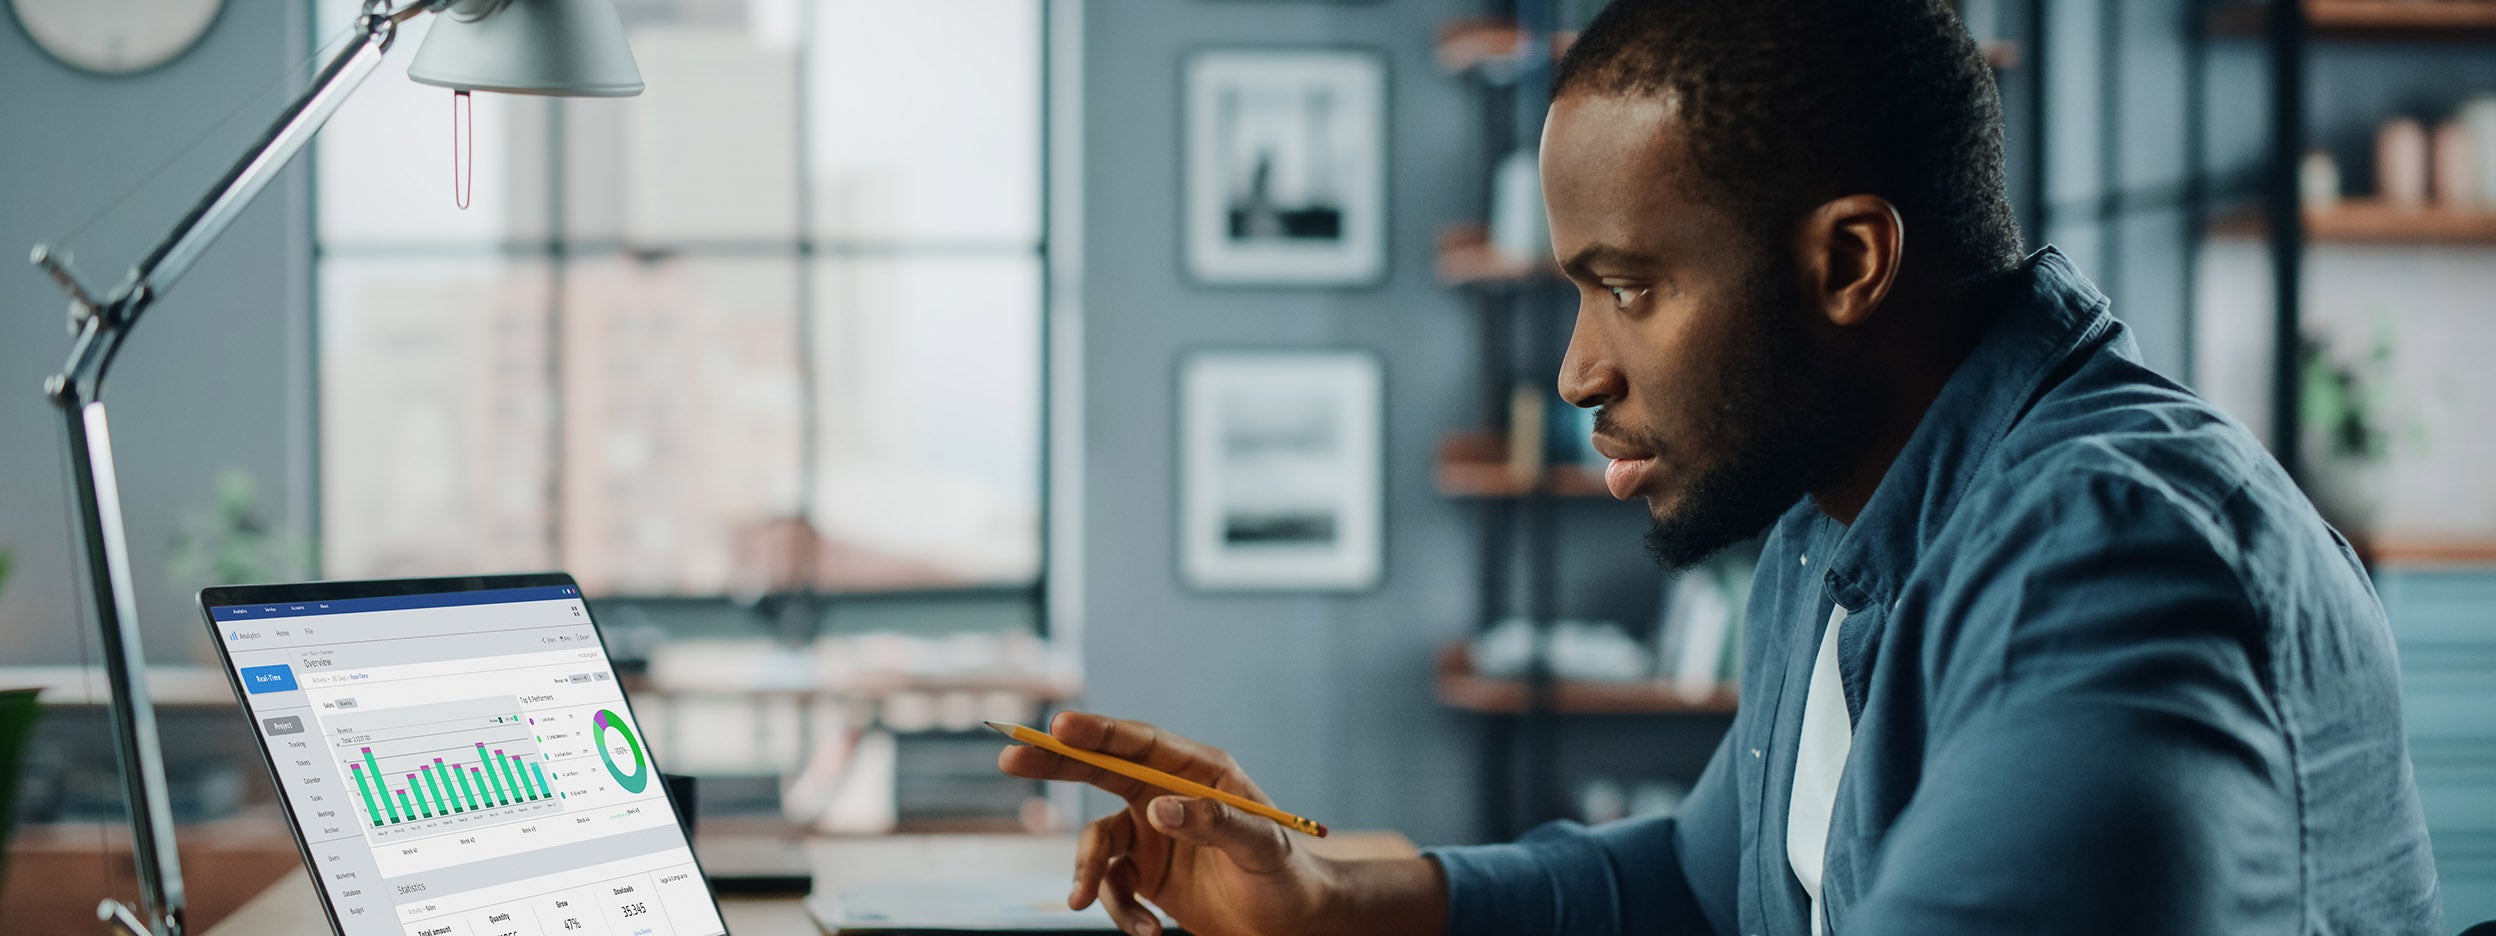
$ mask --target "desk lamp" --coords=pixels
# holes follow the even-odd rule
[[[394,10],[392,0],[364,0],[353,40],[317,73],[310,85],[153,250],[103,300],[94,299],[51,248],[37,245],[31,259],[68,293],[72,346],[64,371],[48,380],[44,390],[61,415],[72,463],[83,565],[102,639],[118,758],[131,819],[140,896],[136,910],[109,898],[97,910],[108,931],[127,936],[181,936],[185,906],[158,734],[148,694],[124,523],[101,390],[106,374],[129,331],[327,121],[386,55],[401,23],[427,12],[440,15],[408,70],[411,80],[455,89],[559,96],[632,97],[644,87],[611,0],[410,0]]]

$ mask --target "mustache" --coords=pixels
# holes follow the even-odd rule
[[[1594,418],[1594,433],[1600,435],[1636,444],[1652,452],[1660,450],[1655,440],[1645,433],[1632,431],[1622,426],[1610,406],[1606,405],[1597,409]]]

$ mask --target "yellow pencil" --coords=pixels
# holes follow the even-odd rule
[[[1328,829],[1323,824],[1152,768],[1109,755],[1072,747],[1047,734],[1025,726],[987,721],[986,725],[1015,741],[1045,750],[1182,795],[1218,800],[1239,809],[1271,819],[1288,827],[1316,837],[1325,837]]]

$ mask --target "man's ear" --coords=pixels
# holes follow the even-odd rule
[[[1903,256],[1904,223],[1891,203],[1876,195],[1849,195],[1824,203],[1805,217],[1798,231],[1799,270],[1809,294],[1829,323],[1845,328],[1869,322],[1890,292]]]

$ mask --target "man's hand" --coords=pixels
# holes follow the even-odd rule
[[[1087,826],[1079,841],[1070,906],[1081,910],[1098,899],[1122,929],[1137,936],[1159,936],[1160,922],[1138,899],[1150,900],[1198,936],[1322,936],[1329,933],[1438,933],[1443,929],[1444,887],[1435,864],[1421,858],[1343,863],[1307,853],[1282,825],[1217,801],[1177,795],[1037,748],[1015,745],[1000,752],[999,768],[1015,777],[1086,782],[1126,799],[1126,807]],[[1140,723],[1066,711],[1051,721],[1050,734],[1072,746],[1117,756],[1259,802],[1271,803],[1228,754]]]

